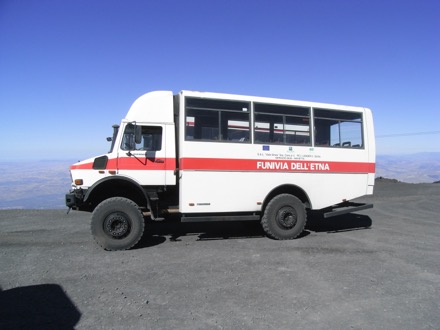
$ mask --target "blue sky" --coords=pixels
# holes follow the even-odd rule
[[[348,0],[261,1],[233,0],[212,1],[68,0],[0,0],[0,112],[2,127],[0,131],[0,152],[2,160],[81,159],[107,152],[110,146],[104,138],[111,135],[111,125],[119,122],[135,99],[144,93],[155,90],[171,90],[175,93],[183,89],[275,97],[370,107],[374,111],[378,154],[440,152],[440,1]]]

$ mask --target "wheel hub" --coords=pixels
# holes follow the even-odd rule
[[[104,223],[104,229],[108,235],[114,238],[119,239],[125,237],[129,233],[130,229],[130,223],[128,218],[125,214],[118,212],[110,214],[105,220]]]
[[[293,228],[296,224],[297,220],[297,214],[294,208],[293,208],[289,206],[281,207],[277,214],[277,222],[284,228],[289,229]]]

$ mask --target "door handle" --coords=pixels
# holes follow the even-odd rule
[[[154,162],[157,163],[163,163],[166,162],[162,159],[155,159]]]

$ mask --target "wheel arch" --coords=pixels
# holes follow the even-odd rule
[[[144,206],[150,209],[150,204],[148,196],[140,184],[130,178],[119,176],[113,176],[101,179],[94,184],[88,189],[84,199],[84,202],[89,205],[92,210],[95,209],[98,204],[107,199],[113,197],[123,197],[131,200],[141,207]]]
[[[296,197],[304,204],[306,208],[312,208],[312,204],[308,195],[305,190],[301,188],[298,186],[291,184],[285,184],[274,188],[273,190],[269,192],[264,201],[262,206],[262,210],[263,214],[268,203],[276,196],[282,194],[290,194]]]

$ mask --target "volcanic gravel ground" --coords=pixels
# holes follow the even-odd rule
[[[407,184],[378,179],[373,197],[366,197],[360,200],[374,203],[376,207],[354,214],[326,219],[315,213],[310,214],[306,230],[298,240],[276,241],[265,237],[258,222],[184,224],[174,221],[147,224],[146,232],[139,245],[130,251],[106,252],[93,241],[90,232],[90,213],[43,210],[0,210],[0,329],[73,329],[378,329],[440,329],[440,184]]]

